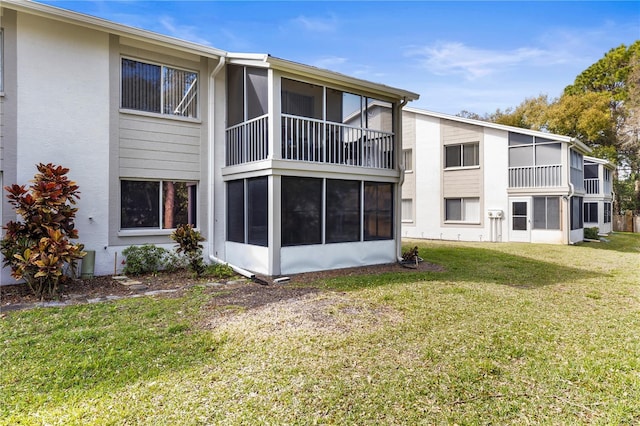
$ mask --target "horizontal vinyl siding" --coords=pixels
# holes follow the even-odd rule
[[[476,142],[481,140],[482,130],[480,127],[464,123],[459,123],[446,120],[442,120],[443,130],[442,132],[444,145],[471,142]]]
[[[200,180],[200,124],[196,123],[178,122],[141,116],[124,116],[120,117],[119,140],[119,171],[121,177],[164,179]]]
[[[482,197],[482,183],[483,181],[482,168],[472,168],[470,169],[443,170],[442,174],[443,182],[443,194],[445,198],[454,197]],[[480,143],[480,151],[482,152],[483,131],[481,127],[464,123],[459,123],[447,120],[441,120],[442,132],[442,143],[444,146],[449,145],[476,142]],[[480,164],[482,165],[483,157],[484,156],[480,155]],[[440,163],[444,165],[444,157]]]
[[[481,196],[481,190],[482,174],[480,169],[471,169],[469,170],[460,170],[444,171],[443,177],[444,189],[444,198],[455,197],[477,197]]]

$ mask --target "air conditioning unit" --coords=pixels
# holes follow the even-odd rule
[[[503,218],[503,211],[501,210],[488,210],[488,217],[491,218],[495,218],[499,219]]]

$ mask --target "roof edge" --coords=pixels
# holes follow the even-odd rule
[[[147,42],[153,42],[161,46],[185,51],[203,56],[216,57],[227,56],[227,52],[223,50],[188,41],[146,30],[126,25],[89,15],[35,2],[30,0],[1,0],[0,6],[5,8],[35,15],[106,32]]]
[[[414,113],[448,120],[500,130],[513,132],[547,138],[552,137],[557,140],[573,144],[577,146],[582,151],[588,153],[592,152],[592,149],[582,142],[574,137],[529,129],[506,125],[480,120],[466,118],[443,113],[436,112],[417,108],[405,107],[403,110]]]
[[[272,68],[287,71],[291,71],[299,74],[312,76],[316,78],[320,77],[326,80],[339,82],[360,88],[366,91],[383,94],[390,94],[396,97],[408,101],[418,100],[420,95],[413,92],[402,89],[349,76],[341,73],[279,58],[267,56],[266,61]]]

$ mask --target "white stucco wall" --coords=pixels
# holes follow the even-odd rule
[[[415,131],[416,137],[414,151],[415,201],[415,214],[413,226],[409,224],[402,226],[402,236],[412,238],[424,238],[429,239],[440,238],[438,230],[440,226],[440,178],[441,168],[440,119],[420,115],[416,115]]]
[[[443,224],[441,176],[442,170],[441,119],[422,115],[416,114],[416,135],[415,156],[416,164],[414,172],[416,177],[415,224],[403,224],[402,237],[416,238],[473,241],[505,241],[509,238],[507,234],[508,198],[507,189],[508,181],[508,149],[508,132],[501,130],[485,128],[482,141],[481,170],[483,177],[483,185],[481,189],[481,224],[465,225]],[[503,219],[494,223],[486,216],[490,209],[503,211]]]
[[[483,166],[484,180],[483,197],[484,195],[484,211],[481,212],[483,219],[483,240],[500,242],[508,240],[509,209],[507,189],[508,185],[508,132],[496,129],[484,128],[484,151],[483,156],[484,162]],[[500,210],[504,213],[502,219],[496,219],[493,223],[488,217],[488,210]]]
[[[81,192],[76,220],[76,225],[80,237],[78,241],[85,244],[85,249],[96,250],[96,274],[113,274],[113,253],[106,251],[108,230],[107,223],[109,206],[107,189],[109,170],[109,89],[108,34],[102,33],[25,14],[18,14],[17,25],[17,72],[18,78],[17,147],[17,183],[26,184],[36,172],[36,163],[53,163],[70,168],[69,178],[78,184]]]

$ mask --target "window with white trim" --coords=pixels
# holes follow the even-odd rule
[[[121,180],[121,229],[173,229],[182,224],[190,224],[196,227],[196,217],[197,205],[196,201],[197,187],[197,182],[175,181],[154,181],[132,180]]]
[[[583,197],[574,196],[570,198],[570,213],[571,217],[570,224],[572,230],[580,229],[584,227],[583,217],[582,212],[583,214]]]
[[[405,222],[413,222],[414,218],[413,217],[413,199],[402,199],[402,203],[401,207],[402,211],[402,221]]]
[[[4,63],[4,45],[3,30],[4,29],[0,28],[0,92],[4,92],[4,83],[3,85],[4,77],[3,67]]]
[[[606,223],[611,223],[612,219],[612,203],[608,202],[604,202],[603,222]]]
[[[198,118],[198,72],[174,68],[158,64],[148,63],[122,57],[121,66],[121,108],[139,111],[175,116],[194,118]]]
[[[405,170],[405,172],[412,172],[413,170],[413,153],[412,149],[406,149],[404,150],[403,151],[403,159]]]
[[[479,142],[475,142],[471,143],[449,145],[445,146],[445,168],[464,167],[471,167],[479,165]]]
[[[480,223],[480,202],[479,198],[445,198],[445,222],[457,222]]]
[[[598,223],[598,202],[583,202],[583,211],[584,209],[583,216],[584,214],[583,221],[586,223]]]

